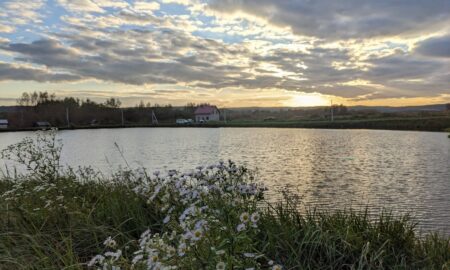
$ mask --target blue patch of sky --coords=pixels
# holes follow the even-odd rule
[[[0,62],[13,62],[14,58],[9,55],[4,55],[0,53]]]
[[[178,4],[174,3],[169,3],[165,4],[160,4],[160,9],[154,13],[157,15],[165,15],[163,14],[172,15],[189,15],[190,13],[190,11],[183,5]]]
[[[66,12],[64,8],[57,4],[55,0],[49,2],[42,10],[41,14],[44,16],[43,20],[44,24],[50,26],[50,27],[55,25],[55,26],[61,23],[61,16],[65,14]]]
[[[400,48],[404,50],[405,51],[409,50],[408,49],[408,45],[403,43],[398,43],[387,41],[389,42],[385,42],[385,43],[388,47],[389,48]]]

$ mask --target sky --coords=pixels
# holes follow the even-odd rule
[[[144,1],[140,0],[0,0],[0,105],[14,105],[22,92],[48,91],[60,97],[71,96],[102,101],[110,97],[120,98],[124,106],[134,105],[141,101],[162,104],[184,105],[189,102],[200,103],[208,102],[223,107],[317,106],[338,103],[349,105],[379,105],[402,106],[450,102],[450,0],[174,0]]]

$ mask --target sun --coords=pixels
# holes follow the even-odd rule
[[[304,93],[306,94],[296,94],[292,96],[290,100],[288,100],[287,104],[288,106],[299,107],[304,107],[323,106],[327,105],[330,103],[330,99],[322,95],[317,93],[308,94]]]

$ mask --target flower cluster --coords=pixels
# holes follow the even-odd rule
[[[254,181],[253,175],[244,168],[236,166],[233,162],[229,161],[206,167],[198,167],[194,170],[182,174],[172,169],[164,176],[159,172],[155,172],[151,177],[140,173],[140,180],[135,182],[133,191],[147,200],[149,206],[157,208],[161,216],[161,229],[157,231],[146,230],[137,241],[136,249],[130,258],[111,256],[121,254],[119,248],[115,253],[110,250],[117,243],[109,237],[105,242],[106,252],[93,258],[89,266],[101,269],[109,269],[113,267],[140,269],[240,269],[278,269],[279,265],[272,265],[263,253],[258,251],[252,240],[258,233],[258,225],[262,217],[258,209],[258,204],[263,198],[265,188]]]

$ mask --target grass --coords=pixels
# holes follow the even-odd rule
[[[153,125],[141,123],[120,125],[121,124],[105,124],[94,126],[72,126],[68,128],[64,126],[59,127],[60,130],[73,129],[92,129],[115,128],[139,128],[170,127],[245,127],[290,128],[316,128],[339,129],[374,129],[397,130],[409,130],[432,131],[444,131],[450,124],[450,116],[433,116],[431,117],[397,117],[375,118],[351,119],[336,119],[335,121],[323,120],[272,120],[268,121],[256,120],[231,120],[226,123],[222,122],[209,122],[200,124],[196,123],[189,125],[178,125],[172,122],[162,122],[156,125]],[[0,132],[21,131],[35,131],[39,129],[35,128],[25,128],[17,129],[12,128],[1,130]]]
[[[346,119],[342,120],[338,119],[332,122],[328,120],[302,120],[296,121],[292,120],[288,121],[230,121],[225,124],[217,124],[218,126],[231,127],[265,127],[308,128],[321,128],[344,129],[376,129],[399,130],[413,130],[436,131],[442,131],[450,125],[450,117],[446,116],[442,116],[440,117],[424,117],[416,118],[408,117],[369,119]]]
[[[229,269],[244,269],[252,266],[258,269],[274,269],[279,265],[286,269],[450,269],[450,238],[436,234],[416,235],[414,222],[407,216],[395,217],[387,212],[381,214],[376,221],[365,212],[342,211],[332,212],[299,211],[299,202],[294,194],[284,194],[284,199],[276,203],[268,203],[264,198],[264,189],[257,187],[251,172],[230,162],[206,169],[200,168],[187,175],[182,175],[172,172],[170,176],[149,176],[145,170],[125,170],[108,177],[102,175],[89,168],[82,168],[78,170],[49,168],[48,164],[59,166],[57,161],[49,163],[45,156],[58,159],[58,149],[52,139],[42,138],[9,148],[7,158],[20,161],[32,170],[26,174],[6,173],[0,183],[0,269],[85,269],[93,257],[97,255],[107,259],[93,263],[95,269],[112,269],[114,265],[126,269],[171,269],[168,265],[177,265],[179,269],[215,269],[222,265]],[[201,236],[197,239],[185,236],[200,229]],[[242,216],[247,213],[259,214],[250,222]],[[152,264],[151,268],[147,265],[156,256],[160,265]],[[167,255],[172,248],[178,249],[177,255]],[[180,255],[180,247],[187,243],[187,250]],[[33,160],[27,160],[27,148],[31,157],[40,157]],[[108,237],[112,237],[114,243],[104,242]],[[235,227],[243,224],[245,228],[240,231]],[[139,261],[140,255],[149,259]],[[141,234],[149,229],[152,234]],[[45,154],[38,156],[35,150]],[[211,187],[207,193],[205,187]]]

